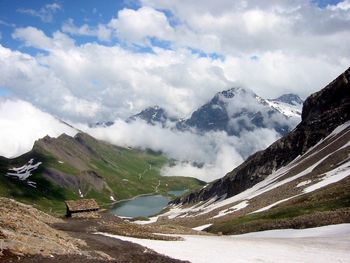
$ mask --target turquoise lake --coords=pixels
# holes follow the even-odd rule
[[[161,195],[147,195],[143,196],[140,196],[130,200],[121,201],[113,205],[113,206],[110,210],[111,213],[119,216],[132,217],[136,217],[141,216],[148,217],[156,214],[160,212],[168,203],[171,200],[170,197],[166,197]],[[179,196],[188,190],[180,190],[178,191],[169,191],[168,193],[172,195]]]

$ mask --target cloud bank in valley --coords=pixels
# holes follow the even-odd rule
[[[160,151],[167,156],[176,160],[175,165],[163,167],[162,174],[166,176],[191,176],[206,181],[210,181],[221,177],[238,165],[250,154],[266,147],[278,138],[277,132],[269,129],[258,129],[253,132],[243,132],[240,137],[233,136],[229,136],[224,132],[208,132],[200,135],[189,131],[182,132],[161,127],[160,125],[150,125],[140,119],[130,123],[128,123],[120,119],[115,121],[114,125],[107,127],[90,128],[84,125],[77,126],[95,137],[109,142],[116,145],[144,149],[151,149],[155,151]]]
[[[170,159],[174,159],[175,163],[164,166],[161,172],[163,176],[190,176],[206,181],[210,181],[221,177],[238,165],[253,152],[264,148],[277,139],[279,135],[272,129],[259,129],[248,132],[241,132],[240,137],[229,136],[224,132],[210,132],[199,134],[189,130],[182,132],[174,129],[164,128],[160,125],[150,125],[139,119],[129,123],[118,118],[112,126],[92,128],[84,124],[72,124],[77,128],[86,132],[97,138],[119,146],[136,148],[145,150],[149,149],[160,151]],[[0,99],[0,156],[11,158],[19,156],[31,150],[35,141],[47,135],[55,138],[63,133],[74,136],[78,131],[49,114],[40,110],[31,104],[22,100]]]

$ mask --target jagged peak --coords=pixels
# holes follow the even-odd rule
[[[252,95],[253,97],[257,97],[257,96],[251,89],[240,87],[233,87],[231,88],[217,93],[216,96],[222,96],[227,99],[232,98],[236,95]]]
[[[296,106],[302,104],[303,104],[304,101],[296,94],[290,93],[286,94],[284,94],[275,99],[272,100],[274,101],[283,102],[288,104]]]

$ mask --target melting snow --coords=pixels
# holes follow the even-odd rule
[[[239,210],[244,208],[248,206],[249,205],[249,201],[245,200],[244,201],[240,203],[225,210],[221,211],[215,216],[212,218],[216,218],[221,217],[223,216]]]
[[[157,222],[158,218],[158,216],[154,216],[156,217],[150,217],[148,221],[144,220],[139,220],[132,222],[140,225],[142,225],[149,224]]]
[[[39,162],[33,165],[34,159],[30,159],[26,165],[16,168],[15,167],[10,169],[9,170],[6,174],[6,176],[14,178],[22,181],[26,181],[32,174],[32,172],[36,170],[42,162]],[[29,186],[36,187],[36,183],[28,180],[27,183]]]
[[[318,189],[326,186],[332,183],[333,183],[337,182],[350,175],[350,161],[347,161],[347,162],[333,170],[327,173],[322,177],[320,182],[317,183],[305,188],[303,192],[308,193],[314,191]]]
[[[256,213],[260,212],[265,211],[273,207],[278,204],[282,203],[289,200],[293,198],[302,195],[301,194],[297,195],[283,199],[276,202],[267,206],[252,212],[249,214]]]
[[[211,224],[207,224],[199,226],[192,228],[194,230],[201,231],[211,226],[213,224],[209,223]]]
[[[315,262],[323,263],[336,262],[350,262],[350,224],[340,224],[308,229],[296,230],[288,229],[259,232],[233,236],[206,236],[182,235],[185,241],[165,241],[141,239],[114,235],[103,233],[97,233],[107,236],[139,244],[171,257],[183,260],[188,260],[195,263],[218,262],[224,263],[229,262]]]
[[[300,187],[310,184],[312,181],[313,180],[308,180],[301,182],[296,186],[297,188]]]

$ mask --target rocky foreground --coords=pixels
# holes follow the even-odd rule
[[[60,219],[44,213],[28,205],[23,204],[7,198],[0,198],[1,205],[0,210],[0,262],[183,262],[159,254],[149,249],[136,244],[96,234],[96,232],[107,232],[115,234],[152,239],[175,240],[179,238],[152,234],[155,232],[163,232],[167,230],[167,226],[156,230],[151,227],[142,227],[128,222],[115,216],[103,212],[99,213],[98,217],[86,218]],[[178,231],[181,233],[186,233],[186,229],[179,227]],[[177,232],[176,229],[172,229],[173,234]]]

